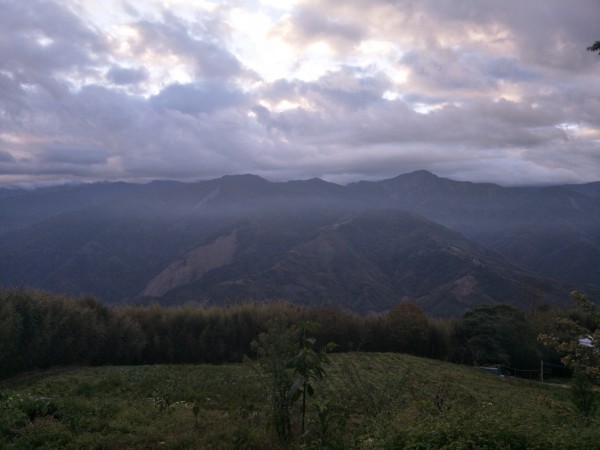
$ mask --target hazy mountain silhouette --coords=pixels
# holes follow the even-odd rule
[[[558,300],[572,287],[597,293],[600,274],[600,183],[530,188],[505,188],[497,185],[453,181],[420,171],[377,182],[361,182],[343,186],[317,179],[302,181],[270,182],[254,175],[240,175],[193,183],[162,181],[145,184],[103,183],[25,190],[0,188],[0,282],[5,286],[28,286],[75,294],[90,293],[110,302],[156,299],[168,303],[195,302],[210,303],[284,298],[303,303],[336,305],[362,312],[386,310],[399,301],[409,299],[435,314],[457,314],[477,303],[507,302],[526,307],[532,300],[532,290],[538,289],[548,301]]]

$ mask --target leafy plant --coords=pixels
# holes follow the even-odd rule
[[[323,379],[325,372],[324,365],[328,363],[327,352],[334,348],[336,344],[330,343],[325,346],[318,352],[313,349],[317,339],[308,336],[317,330],[318,324],[309,321],[305,321],[296,326],[289,326],[284,318],[279,318],[270,322],[266,333],[262,333],[257,341],[253,342],[252,347],[257,353],[259,363],[268,376],[268,380],[273,408],[273,417],[275,429],[280,440],[286,443],[291,437],[291,407],[298,399],[302,398],[301,413],[302,417],[301,434],[305,433],[306,405],[307,396],[313,396],[315,389],[314,382]]]
[[[200,407],[197,402],[194,402],[193,406],[192,407],[192,412],[195,419],[195,427],[197,430],[198,426],[198,416],[200,411]]]
[[[306,396],[314,396],[314,381],[322,380],[325,374],[324,365],[330,362],[326,354],[335,348],[336,344],[330,343],[322,348],[320,352],[315,352],[314,347],[316,339],[308,336],[309,333],[313,333],[317,330],[318,326],[315,322],[304,321],[299,327],[301,334],[301,342],[300,347],[296,353],[288,363],[288,367],[292,369],[295,377],[290,390],[292,404],[301,397],[302,401],[301,410],[302,418],[301,433],[304,434],[305,430],[306,404]]]
[[[574,371],[584,373],[588,379],[595,384],[600,385],[600,312],[596,310],[596,305],[580,292],[574,291],[570,294],[576,306],[571,317],[559,317],[555,319],[553,332],[539,335],[537,339],[547,346],[553,348],[562,355],[561,361]]]
[[[298,338],[298,328],[288,327],[284,318],[278,318],[270,321],[266,332],[260,334],[258,340],[252,343],[252,347],[257,353],[258,361],[268,378],[267,382],[270,392],[270,397],[272,405],[273,423],[279,440],[283,442],[289,441],[291,437],[291,415],[290,411],[292,402],[290,393],[292,385],[291,374],[288,367],[290,360],[294,355]]]
[[[598,409],[598,403],[595,392],[592,389],[588,379],[584,373],[576,372],[574,376],[574,383],[571,388],[571,398],[572,402],[581,416],[584,418],[586,425],[590,424],[592,418]]]
[[[314,418],[310,421],[312,434],[313,438],[310,441],[310,448],[322,450],[329,449],[340,449],[344,448],[343,440],[337,437],[342,425],[339,415],[331,402],[327,400],[323,400],[313,404]]]

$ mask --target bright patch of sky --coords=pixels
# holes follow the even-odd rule
[[[250,12],[240,8],[234,8],[228,15],[227,22],[232,28],[232,51],[245,66],[259,74],[264,81],[268,82],[287,77],[295,63],[296,57],[293,47],[280,38],[274,35],[274,25],[278,19],[264,11]]]

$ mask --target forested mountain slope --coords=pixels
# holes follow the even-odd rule
[[[76,294],[93,294],[108,302],[159,300],[170,304],[191,301],[214,303],[285,298],[307,304],[332,304],[362,312],[386,310],[399,301],[410,299],[436,315],[457,315],[474,304],[505,302],[528,307],[532,293],[548,301],[556,301],[572,288],[597,291],[600,273],[600,198],[596,182],[587,185],[526,188],[506,188],[495,185],[452,181],[421,171],[378,182],[361,182],[343,186],[319,180],[270,182],[254,175],[228,176],[213,180],[190,183],[161,181],[147,184],[109,183],[24,190],[0,189],[0,284],[9,287],[22,285]]]

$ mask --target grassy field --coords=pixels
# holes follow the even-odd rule
[[[201,365],[66,368],[28,374],[0,383],[0,448],[165,449],[205,449],[352,448],[362,449],[427,448],[472,449],[490,448],[507,449],[553,448],[600,449],[600,427],[597,418],[587,427],[572,405],[569,390],[552,384],[495,376],[467,367],[391,353],[350,353],[332,355],[325,380],[319,384],[309,407],[308,434],[299,437],[299,412],[294,411],[295,440],[287,445],[278,444],[271,426],[268,391],[260,374],[252,364],[211,366]]]

